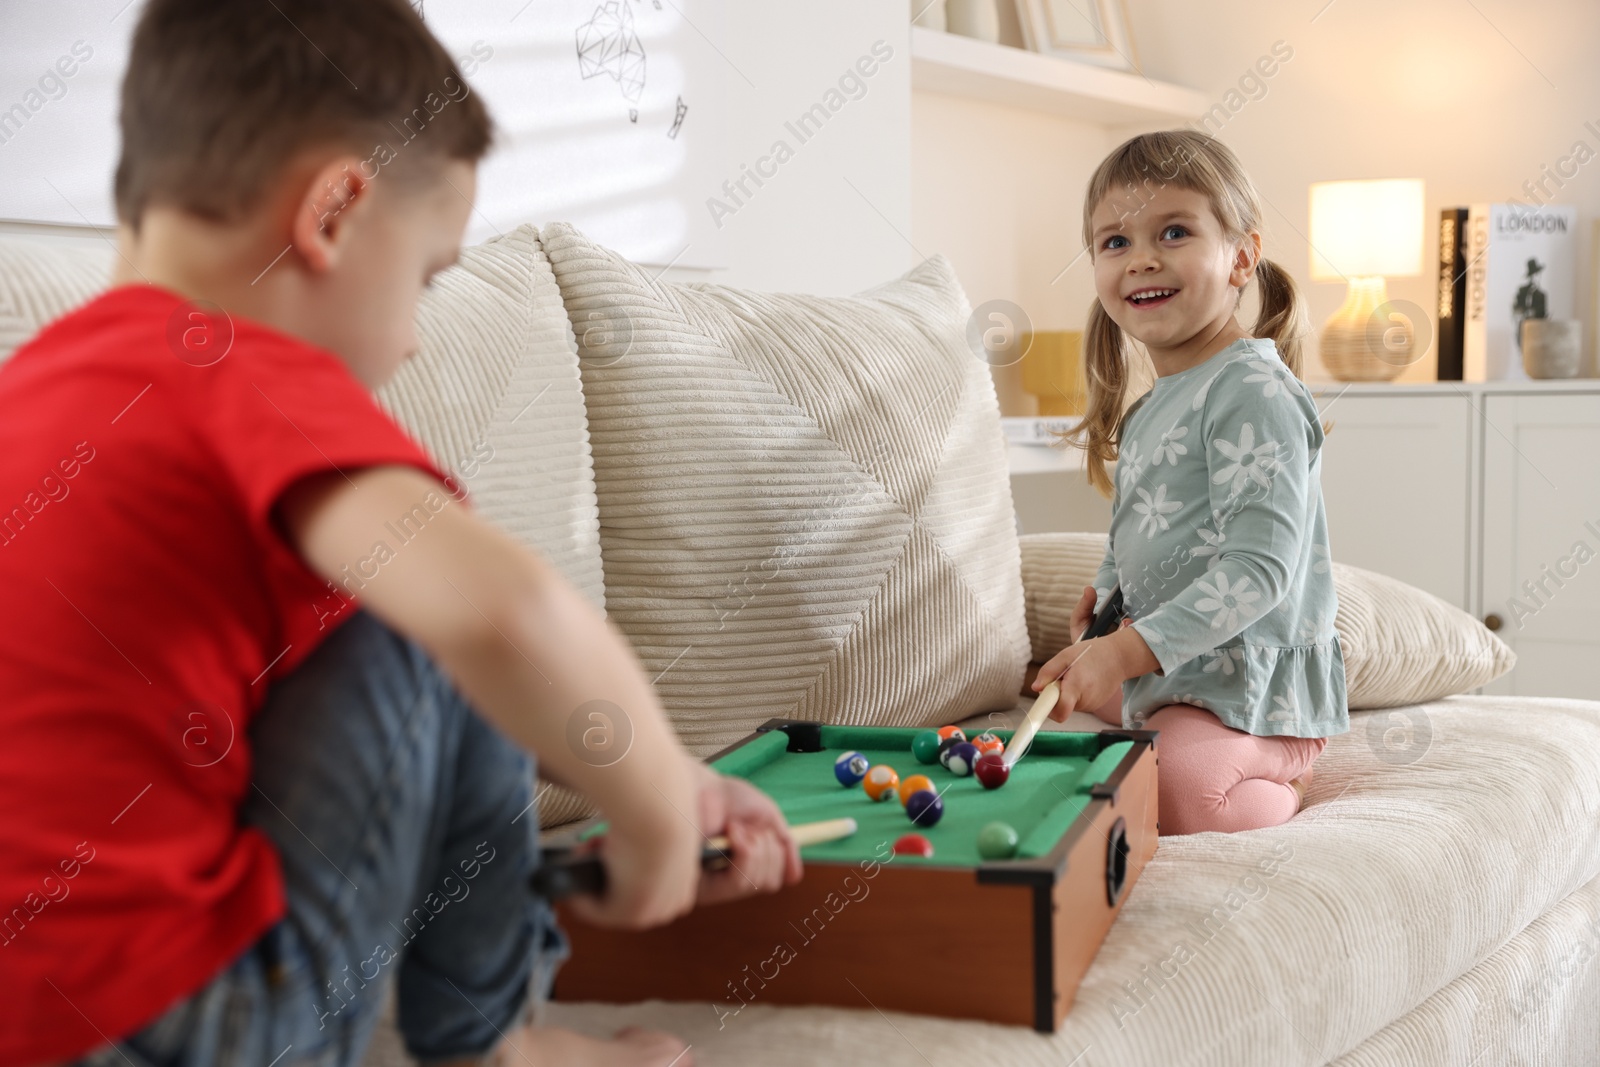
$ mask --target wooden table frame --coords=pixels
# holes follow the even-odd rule
[[[748,1003],[823,1004],[982,1019],[1054,1032],[1071,1007],[1076,991],[1130,890],[1157,847],[1157,731],[1108,729],[1099,733],[1103,746],[1128,739],[1135,743],[1105,782],[1093,786],[1084,811],[1045,857],[954,867],[928,863],[897,865],[883,844],[873,859],[852,863],[808,861],[802,881],[777,892],[698,910],[650,932],[619,932],[582,925],[559,907],[574,953],[555,978],[555,998],[623,1003],[649,999],[708,1000],[718,1015],[735,1013]],[[712,757],[718,759],[772,729],[788,733],[790,752],[821,749],[819,724],[773,718],[748,737]]]

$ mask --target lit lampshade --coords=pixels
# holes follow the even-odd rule
[[[1424,249],[1424,182],[1413,179],[1316,182],[1310,186],[1310,264],[1312,281],[1348,281],[1345,303],[1325,323],[1321,351],[1324,364],[1336,378],[1349,381],[1393,379],[1413,360],[1414,330],[1408,317],[1387,308],[1386,276],[1414,276],[1422,273]]]

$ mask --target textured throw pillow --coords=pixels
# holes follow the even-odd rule
[[[1484,685],[1510,670],[1516,661],[1513,651],[1475,618],[1433,595],[1401,581],[1346,564],[1332,564],[1338,609],[1335,622],[1345,663],[1349,711],[1368,710],[1424,703]],[[1069,615],[1085,587],[1091,584],[1107,547],[1105,533],[1045,533],[1020,538],[1027,620],[1034,661],[1045,661],[1069,643]]]
[[[417,315],[419,350],[377,394],[380,403],[468,490],[477,512],[527,546],[539,550],[600,609],[605,604],[593,470],[575,340],[535,227],[526,224],[501,237],[462,250],[458,264],[438,274],[420,302]]]
[[[773,715],[836,723],[906,725],[948,722],[983,710],[1014,708],[1028,653],[1008,469],[992,378],[964,339],[970,308],[946,258],[937,255],[895,281],[844,299],[752,292],[712,284],[668,285],[562,223],[541,232],[578,339],[596,470],[608,612],[642,657],[682,738],[696,754],[709,754]]]
[[[46,324],[94,297],[108,286],[115,254],[110,245],[98,242],[70,242],[21,237],[0,238],[0,362],[4,362],[22,344]]]

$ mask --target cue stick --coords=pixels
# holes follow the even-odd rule
[[[1007,770],[1012,769],[1025,753],[1046,718],[1058,701],[1060,693],[1058,676],[1044,687],[1013,736],[1002,757]],[[1110,633],[1119,623],[1125,613],[1120,585],[1113,589],[1106,603],[1080,637],[1079,643]]]
[[[543,849],[540,864],[531,877],[530,886],[535,893],[551,902],[580,892],[598,896],[605,892],[606,873],[600,854],[593,852],[581,852],[569,847]],[[855,818],[845,817],[789,826],[790,834],[800,848],[848,837],[857,831]],[[702,868],[710,872],[725,869],[730,865],[730,843],[725,835],[709,839],[701,857]]]

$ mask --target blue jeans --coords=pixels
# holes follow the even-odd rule
[[[547,906],[527,890],[538,855],[531,760],[477,716],[427,654],[364,611],[357,611],[328,636],[297,670],[273,687],[252,728],[255,785],[239,817],[271,838],[281,858],[288,902],[287,916],[203,987],[136,1034],[79,1061],[97,1067],[235,1067],[304,1064],[353,1067],[360,1062],[392,975],[396,981],[400,1026],[409,1052],[424,1064],[485,1054],[517,1022],[530,994],[544,995],[568,947]]]

